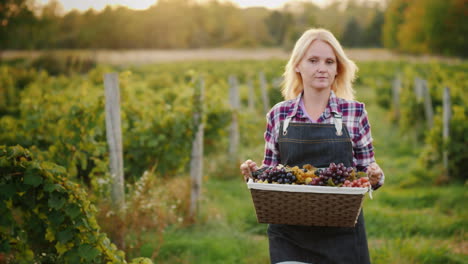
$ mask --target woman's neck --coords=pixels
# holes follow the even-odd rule
[[[304,91],[303,98],[303,102],[306,110],[310,117],[315,120],[318,120],[320,116],[324,111],[328,103],[328,102],[330,95],[331,89],[322,89],[318,90],[314,89],[305,89]]]

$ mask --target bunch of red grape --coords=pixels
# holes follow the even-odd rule
[[[337,164],[331,163],[328,168],[316,170],[315,174],[317,177],[312,179],[312,180],[308,185],[329,186],[337,186],[343,184],[347,179],[347,178],[351,176],[354,171],[353,167],[347,167],[342,163]]]

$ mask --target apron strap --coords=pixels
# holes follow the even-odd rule
[[[287,116],[285,120],[284,119],[283,128],[283,136],[286,136],[287,132],[287,129],[289,125],[291,118],[291,116]]]
[[[333,113],[334,119],[334,123],[336,131],[336,135],[339,136],[341,136],[343,134],[342,131],[342,115],[338,113],[334,112]]]

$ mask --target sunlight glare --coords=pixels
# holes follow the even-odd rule
[[[62,5],[64,10],[67,12],[71,10],[76,9],[80,11],[84,11],[92,8],[96,10],[101,10],[108,6],[125,6],[131,9],[135,9],[140,10],[146,9],[155,4],[157,0],[90,0],[82,0],[78,1],[74,0],[58,0]],[[219,0],[222,1],[228,1],[232,2],[238,6],[242,8],[252,7],[257,6],[262,6],[268,8],[280,8],[287,2],[293,0]],[[313,2],[321,6],[326,3],[326,0],[310,0],[308,1]],[[42,4],[46,4],[50,0],[38,0],[38,2]],[[203,0],[199,0],[199,2],[203,2]]]

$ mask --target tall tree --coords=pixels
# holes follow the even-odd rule
[[[364,31],[363,33],[365,42],[363,44],[364,46],[375,47],[382,47],[382,30],[384,23],[384,14],[382,11],[378,10],[375,13],[374,17],[371,22]]]
[[[424,29],[424,25],[427,21],[427,11],[426,9],[428,0],[414,0],[405,10],[403,14],[404,17],[397,34],[397,38],[399,45],[399,49],[403,51],[415,53],[425,53],[429,52],[428,39],[430,37]]]
[[[430,37],[428,39],[430,49],[437,54],[448,55],[457,55],[465,57],[468,57],[467,41],[466,37],[468,36],[468,23],[465,21],[468,14],[468,5],[466,0],[431,0],[426,7],[427,11],[427,19],[423,26],[425,30]]]
[[[385,13],[385,21],[383,29],[383,39],[384,47],[391,49],[397,49],[399,46],[397,35],[398,34],[400,25],[405,21],[402,15],[410,4],[411,0],[392,0],[389,4]]]
[[[285,39],[287,33],[289,29],[292,25],[292,17],[291,13],[282,11],[278,11],[274,10],[265,20],[268,30],[274,41],[274,45],[282,45]]]
[[[363,43],[362,38],[362,30],[359,24],[358,23],[356,18],[352,17],[347,23],[344,31],[342,37],[342,42],[344,46],[351,47],[355,47],[359,46]]]
[[[4,49],[12,44],[24,48],[29,44],[22,44],[18,41],[18,37],[27,32],[21,32],[20,28],[26,26],[30,29],[29,31],[30,35],[32,32],[31,28],[35,23],[35,17],[33,13],[29,10],[29,4],[31,4],[31,1],[25,0],[4,0],[0,2],[0,50]],[[14,36],[17,34],[12,34],[9,32],[16,32],[19,36]],[[27,42],[31,45],[31,40]],[[27,41],[27,38],[23,40]]]
[[[27,0],[3,0],[0,4],[0,26],[4,27],[8,25],[11,19],[18,16],[21,12],[23,10],[28,8],[27,4]]]
[[[273,40],[271,36],[268,31],[267,25],[264,22],[266,18],[270,13],[268,9],[261,7],[257,7],[253,8],[249,8],[245,9],[241,12],[242,16],[242,20],[244,20],[246,25],[248,25],[245,32],[247,40],[245,44],[250,46],[265,45],[271,45]]]
[[[61,15],[64,13],[63,7],[58,0],[50,0],[40,11],[40,16],[38,19],[38,27],[41,29],[35,32],[37,39],[37,45],[42,49],[50,49],[57,48],[57,44],[59,40],[60,34],[59,26],[62,19]]]

